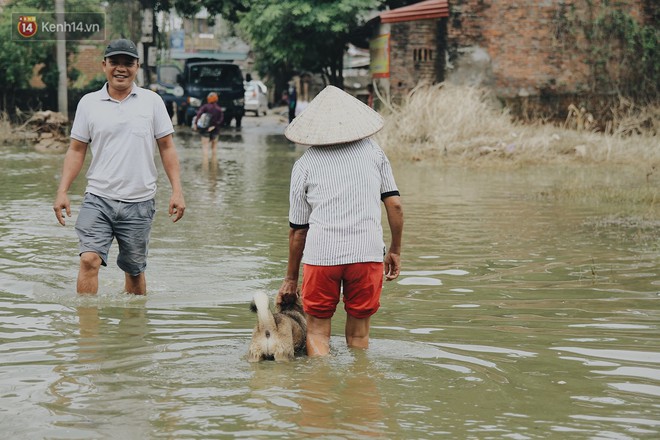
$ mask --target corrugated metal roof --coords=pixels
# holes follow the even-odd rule
[[[445,18],[449,16],[449,11],[448,0],[427,0],[415,4],[387,11],[380,14],[381,23],[391,23],[429,19]]]

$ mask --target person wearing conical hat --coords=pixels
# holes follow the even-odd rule
[[[311,356],[327,355],[330,349],[331,321],[341,298],[347,315],[345,335],[348,347],[367,348],[369,343],[370,320],[379,308],[384,273],[387,281],[396,279],[400,272],[400,259],[403,224],[403,212],[399,193],[388,158],[371,136],[380,130],[384,123],[381,116],[362,102],[334,86],[327,86],[286,128],[285,135],[290,141],[311,147],[295,162],[291,174],[289,220],[289,255],[286,275],[278,294],[277,303],[287,303],[297,298],[299,272],[302,263],[302,299],[307,318],[307,353]],[[389,248],[384,245],[381,221],[381,200],[385,206],[391,237]]]

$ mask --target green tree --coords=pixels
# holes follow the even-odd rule
[[[7,111],[14,106],[14,95],[16,90],[28,88],[29,82],[33,75],[34,66],[40,64],[45,60],[47,51],[53,44],[45,44],[12,40],[12,8],[6,7],[0,14],[0,72],[3,72],[3,77],[0,83],[0,92],[3,111]]]
[[[266,0],[252,1],[250,10],[239,15],[239,26],[247,35],[257,56],[257,67],[261,73],[267,72],[308,71],[322,75],[328,83],[343,87],[343,58],[352,33],[364,23],[366,13],[378,7],[382,1],[376,0],[285,0],[277,2]]]
[[[12,12],[26,13],[53,12],[55,3],[51,0],[18,0],[8,3],[0,12],[0,71],[5,72],[4,77],[0,84],[0,98],[3,112],[13,110],[15,105],[14,98],[17,92],[21,90],[29,89],[29,83],[35,73],[40,75],[48,90],[56,90],[59,75],[56,61],[54,41],[12,41]],[[98,2],[91,0],[66,0],[66,6],[67,20],[76,21],[79,12],[100,12]],[[75,53],[77,46],[77,41],[67,41],[67,55]],[[68,72],[69,79],[75,79],[79,72],[71,66]],[[76,38],[81,38],[87,35],[77,34]],[[39,70],[35,71],[35,66],[40,66]],[[88,15],[84,20],[89,20]]]
[[[326,82],[343,88],[343,58],[349,42],[355,37],[355,32],[364,22],[367,14],[376,9],[396,8],[415,3],[420,0],[210,0],[155,0],[156,10],[168,11],[174,9],[185,17],[191,17],[204,6],[212,18],[216,13],[234,25],[241,37],[250,43],[255,57],[255,66],[262,77],[270,77],[275,85],[276,95],[286,88],[287,81],[296,73],[307,72],[320,74]]]
[[[256,67],[262,75],[268,75],[275,78],[288,78],[294,73],[304,71],[321,74],[328,83],[343,87],[343,57],[352,33],[365,22],[365,14],[386,4],[397,7],[410,2],[398,0],[242,0],[159,0],[156,8],[162,10],[173,8],[186,17],[191,17],[203,7],[209,11],[210,15],[221,14],[224,19],[236,24],[243,37],[249,41],[256,56]]]
[[[212,21],[215,15],[220,14],[226,20],[231,23],[237,23],[239,20],[239,14],[249,11],[250,7],[253,2],[250,0],[145,0],[148,1],[153,1],[155,11],[169,11],[173,9],[183,16],[189,18],[193,16],[203,8],[208,11]]]
[[[139,41],[141,34],[141,26],[142,24],[141,11],[143,7],[140,1],[132,0],[108,0],[106,11],[106,39],[111,40],[119,38],[128,38],[135,42]]]

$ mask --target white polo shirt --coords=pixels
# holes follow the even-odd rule
[[[154,197],[156,192],[157,172],[154,157],[156,145],[155,141],[174,132],[172,123],[161,97],[154,92],[134,85],[131,92],[123,101],[117,101],[109,96],[106,83],[102,89],[85,95],[79,102],[71,131],[72,138],[89,144],[93,156],[86,175],[88,182],[86,191],[105,198],[128,202],[139,202],[148,200]]]
[[[381,199],[399,194],[388,159],[380,147],[372,140],[368,138],[345,144],[329,146],[310,147],[294,165],[291,176],[289,222],[292,228],[309,227],[302,260],[305,264],[325,266],[367,262],[382,262],[385,254],[385,245],[383,240]]]

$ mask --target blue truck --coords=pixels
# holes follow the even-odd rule
[[[162,65],[158,67],[157,83],[154,88],[163,99],[171,117],[176,112],[178,124],[190,126],[193,118],[199,108],[205,101],[207,95],[211,92],[216,92],[219,98],[218,103],[222,108],[224,113],[224,126],[229,126],[233,120],[237,128],[241,127],[242,119],[245,113],[244,80],[240,67],[236,64],[207,58],[190,58],[185,61],[183,72],[177,65]]]

